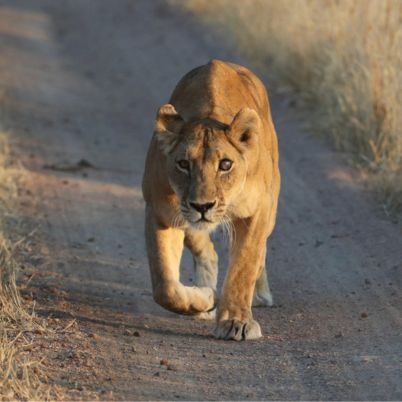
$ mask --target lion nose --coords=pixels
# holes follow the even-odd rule
[[[202,214],[203,214],[210,209],[213,208],[216,203],[216,201],[212,202],[200,204],[191,202],[189,204],[196,210]]]

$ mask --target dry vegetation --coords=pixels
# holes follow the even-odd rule
[[[261,68],[272,72],[290,89],[296,92],[313,114],[313,130],[331,139],[336,148],[347,153],[364,172],[370,185],[378,192],[387,209],[402,207],[402,6],[401,0],[246,0],[242,1],[222,0],[189,0],[176,2],[203,17],[210,26],[216,27]]]
[[[36,400],[46,398],[48,394],[44,390],[39,379],[40,371],[39,364],[31,360],[25,349],[29,344],[27,333],[39,330],[40,326],[34,319],[32,312],[28,313],[26,307],[23,303],[16,285],[16,273],[17,265],[14,258],[14,254],[18,248],[19,243],[10,239],[11,232],[15,230],[11,228],[18,222],[12,213],[11,204],[15,199],[17,191],[17,184],[21,177],[21,169],[14,164],[10,164],[9,153],[5,134],[1,134],[0,139],[0,256],[0,400]]]

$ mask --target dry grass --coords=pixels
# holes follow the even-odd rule
[[[5,134],[0,134],[0,214],[1,218],[0,225],[0,400],[40,400],[48,397],[47,391],[43,388],[39,379],[40,371],[39,364],[32,361],[24,350],[30,341],[26,338],[26,333],[38,330],[39,326],[35,321],[32,313],[28,313],[23,303],[16,285],[16,277],[17,265],[14,258],[14,254],[19,246],[19,242],[10,240],[10,233],[14,231],[12,227],[17,221],[11,210],[12,200],[16,198],[18,180],[21,180],[21,171],[19,167],[10,163],[9,151]]]
[[[0,400],[34,400],[42,399],[41,384],[38,377],[38,364],[34,362],[30,361],[29,357],[23,351],[28,342],[24,337],[24,332],[32,330],[34,326],[31,315],[27,313],[23,305],[18,291],[16,286],[14,261],[10,249],[10,244],[3,237],[0,244],[0,262],[1,266],[0,275],[0,348]]]
[[[314,130],[331,139],[336,148],[347,153],[358,166],[363,168],[369,183],[380,195],[387,209],[402,207],[402,25],[402,1],[396,0],[241,0],[189,0],[174,2],[204,17],[208,24],[216,27],[261,68],[266,69],[273,73],[289,88],[298,93],[303,102],[313,113]]]

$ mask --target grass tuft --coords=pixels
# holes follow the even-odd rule
[[[17,264],[14,256],[17,251],[20,242],[11,240],[17,220],[11,208],[12,203],[17,194],[17,183],[21,180],[22,172],[20,168],[10,161],[10,154],[6,136],[1,133],[0,138],[0,252],[0,400],[41,400],[48,399],[49,395],[40,382],[41,371],[39,362],[32,361],[29,356],[29,352],[25,351],[30,342],[25,333],[37,330],[39,324],[35,322],[33,313],[28,312],[19,293],[16,281]]]

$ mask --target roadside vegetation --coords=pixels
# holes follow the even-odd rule
[[[263,71],[268,71],[276,76],[282,88],[295,92],[299,103],[311,111],[311,130],[329,139],[337,149],[347,154],[362,171],[370,187],[377,192],[387,211],[402,209],[402,4],[400,0],[281,0],[248,0],[242,1],[220,0],[190,0],[173,2],[199,15],[211,27],[226,37]]]
[[[31,342],[30,335],[41,330],[39,324],[35,321],[33,313],[29,312],[20,295],[16,282],[17,264],[13,255],[18,251],[20,243],[14,239],[15,226],[19,224],[12,207],[17,195],[18,182],[22,177],[22,170],[14,163],[10,162],[7,138],[2,132],[0,138],[0,267],[0,400],[43,400],[48,396],[41,384],[40,379],[41,372],[39,363],[31,360],[29,354],[29,347]]]

